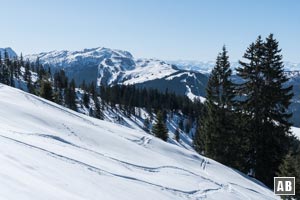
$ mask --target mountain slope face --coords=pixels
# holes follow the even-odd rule
[[[11,48],[9,47],[5,47],[7,48],[0,48],[0,53],[3,60],[4,56],[4,52],[7,51],[9,57],[12,58],[17,57],[17,55],[15,51]]]
[[[29,59],[33,62],[38,58],[40,62],[47,67],[51,67],[54,71],[58,69],[64,69],[69,78],[74,78],[79,85],[84,80],[89,83],[93,81],[97,81],[98,85],[112,85],[119,84],[136,85],[145,87],[158,89],[164,92],[167,87],[170,92],[174,92],[178,94],[186,94],[190,91],[194,95],[201,96],[205,95],[205,86],[207,82],[207,77],[199,72],[194,72],[190,71],[188,76],[187,70],[180,70],[175,66],[159,60],[151,59],[136,59],[127,51],[116,50],[105,48],[94,48],[92,49],[85,49],[81,51],[55,51],[26,56]]]
[[[293,114],[292,121],[294,126],[300,127],[300,71],[298,70],[299,71],[293,70],[295,71],[287,71],[285,72],[288,77],[290,78],[287,84],[288,86],[292,85],[293,87],[293,92],[294,94],[291,105],[290,105],[289,109]],[[300,70],[300,66],[299,64],[299,68]]]
[[[0,196],[4,199],[38,200],[43,199],[85,200],[102,199],[110,200],[125,199],[162,199],[166,200],[189,199],[277,199],[270,190],[232,169],[199,155],[194,152],[162,141],[144,132],[91,118],[72,111],[50,102],[8,86],[0,85],[0,181]]]

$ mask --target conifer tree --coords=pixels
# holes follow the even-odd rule
[[[241,96],[239,104],[241,109],[245,115],[244,116],[248,122],[248,135],[251,147],[249,153],[249,166],[251,167],[252,175],[264,182],[267,186],[273,187],[273,177],[277,174],[280,163],[288,151],[288,137],[290,133],[289,129],[291,125],[288,120],[291,116],[288,110],[292,96],[292,87],[285,86],[288,79],[283,72],[283,67],[281,52],[278,46],[278,42],[274,39],[272,33],[264,42],[259,35],[255,43],[251,44],[244,55],[245,62],[240,60],[241,67],[237,68],[237,74],[244,80],[238,89]]]
[[[4,54],[4,58],[3,63],[1,59],[2,65],[1,73],[2,71],[1,76],[1,81],[3,84],[10,85],[11,81],[10,71],[9,66],[10,68],[10,62],[8,53],[5,48]]]
[[[24,67],[24,63],[23,54],[21,52],[20,57],[20,66],[23,67]]]
[[[263,54],[263,41],[259,35],[255,43],[250,44],[245,53],[243,57],[244,59],[249,60],[248,63],[241,61],[239,62],[242,67],[237,68],[237,73],[240,77],[246,81],[238,86],[238,92],[241,97],[244,101],[238,103],[239,107],[239,110],[245,114],[243,116],[246,121],[248,121],[249,130],[251,131],[248,136],[250,142],[250,148],[248,153],[249,159],[248,165],[250,166],[251,170],[249,173],[254,176],[253,170],[253,166],[255,165],[256,148],[257,143],[256,140],[258,139],[257,135],[260,135],[261,130],[259,130],[259,126],[255,126],[256,122],[258,124],[262,121],[261,118],[260,110],[262,107],[262,103],[258,97],[262,96],[262,92],[261,88],[263,83],[263,78],[261,75],[261,66]],[[254,117],[252,113],[256,113]],[[245,99],[247,96],[247,101]]]
[[[161,111],[158,111],[157,116],[156,122],[153,126],[152,131],[155,136],[165,141],[167,141],[168,137],[168,130],[164,121],[163,115]]]
[[[300,199],[300,149],[298,149],[298,151],[293,153],[291,152],[288,153],[285,157],[283,161],[279,167],[279,173],[277,173],[278,176],[287,177],[295,177],[295,195],[289,196],[284,196],[286,200],[287,199],[291,199],[289,200],[296,199]]]
[[[53,101],[53,94],[51,82],[50,82],[46,80],[42,80],[41,85],[40,92],[40,96],[48,100]]]
[[[15,66],[12,62],[10,62],[9,71],[9,82],[10,86],[14,87],[15,86],[14,81]]]
[[[4,55],[4,62],[6,66],[10,66],[10,62],[9,55],[6,49],[5,48]]]
[[[143,125],[143,129],[147,132],[149,132],[150,128],[150,119],[148,118],[147,117],[144,121]]]
[[[102,109],[101,110],[101,105],[98,97],[97,96],[94,100],[95,104],[95,117],[98,119],[104,120],[102,119],[104,119],[104,115]]]
[[[62,94],[60,90],[55,90],[54,88],[53,97],[53,101],[56,103],[61,105],[62,103]]]
[[[24,79],[27,83],[29,81],[31,77],[30,78],[31,74],[30,69],[30,64],[28,60],[25,65]]]
[[[5,85],[10,85],[10,75],[8,67],[5,63],[2,65],[2,83],[7,84]]]
[[[2,56],[0,52],[0,83],[4,83],[3,67]]]
[[[233,107],[235,103],[234,85],[231,79],[232,70],[231,71],[226,48],[224,46],[221,53],[217,56],[216,63],[209,78],[207,89],[207,99],[205,103],[207,111],[205,115],[200,122],[200,125],[195,138],[195,144],[200,152],[204,151],[205,155],[206,155],[222,163],[233,167],[237,167],[239,162],[237,155],[234,155],[240,147],[239,142],[239,137],[235,131],[235,114],[233,110]],[[201,149],[200,145],[205,145]]]
[[[92,97],[92,99],[95,99],[97,94],[96,89],[95,83],[93,81],[90,83],[89,90],[89,91]]]
[[[14,67],[14,76],[17,78],[15,79],[19,79],[19,76],[21,72],[20,70],[21,64],[20,66],[20,61],[16,59],[16,61],[15,59],[13,63]]]
[[[72,79],[69,85],[65,90],[65,103],[67,107],[71,109],[76,111],[77,110],[76,101],[76,93],[75,89],[76,87],[74,79]]]
[[[26,83],[27,81],[27,86],[28,92],[34,94],[35,92],[35,91],[32,81],[30,68],[30,64],[29,60],[28,60],[25,65],[25,71],[23,77],[24,75],[24,79]]]
[[[178,127],[175,132],[175,139],[178,143],[180,139],[180,135]]]
[[[84,91],[83,95],[82,99],[83,97],[83,103],[85,106],[85,107],[89,108],[90,97],[88,93],[85,91]]]

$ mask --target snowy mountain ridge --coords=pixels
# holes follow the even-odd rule
[[[208,76],[216,63],[213,61],[181,60],[165,61],[154,59],[136,59],[130,52],[126,51],[101,47],[86,49],[78,51],[70,51],[66,50],[45,52],[37,54],[28,55],[24,57],[34,63],[38,57],[40,62],[46,66],[48,66],[55,70],[60,69],[64,69],[69,77],[73,78],[79,83],[84,80],[88,82],[97,81],[98,85],[125,84],[140,84],[148,81],[152,81],[158,79],[163,79],[171,76],[175,73],[181,71],[186,71],[204,74]],[[299,76],[300,63],[284,62],[286,74],[293,77]],[[239,67],[239,62],[231,62],[231,67],[233,70],[234,75],[235,73],[235,68]],[[204,96],[205,91],[200,94],[193,90],[190,96]],[[189,94],[188,88],[185,92],[180,92],[183,94]],[[186,87],[191,89],[191,84]],[[184,82],[184,77],[180,81]],[[207,81],[200,81],[205,83]]]
[[[46,67],[50,67],[54,71],[58,69],[64,69],[68,78],[74,78],[78,85],[84,80],[89,83],[93,81],[97,83],[98,86],[103,85],[113,85],[117,84],[134,85],[145,87],[158,89],[163,92],[168,88],[169,92],[174,92],[178,94],[192,94],[189,96],[205,96],[204,84],[205,86],[208,78],[199,72],[189,72],[194,75],[188,75],[186,70],[178,69],[175,65],[169,64],[163,61],[155,59],[136,59],[127,51],[116,50],[100,47],[99,48],[85,49],[81,51],[55,51],[25,56],[25,59],[29,59],[32,62],[36,62],[38,57],[40,63]]]
[[[208,76],[215,62],[211,61],[191,61],[187,60],[165,61],[154,59],[135,59],[131,52],[101,47],[95,48],[85,49],[78,51],[66,51],[68,50],[46,52],[25,56],[25,59],[28,59],[32,62],[36,62],[36,59],[39,58],[39,62],[49,67],[54,71],[60,69],[64,69],[68,78],[74,78],[78,85],[84,80],[89,83],[93,81],[100,85],[113,85],[118,84],[135,85],[139,87],[154,88],[163,92],[167,89],[172,92],[182,95],[187,95],[190,99],[199,98],[203,100],[206,94],[205,88],[208,80]],[[289,62],[284,62],[286,73],[291,79],[290,84],[295,85],[294,90],[295,94],[299,93],[297,87],[298,84],[300,64]],[[233,70],[239,66],[238,62],[232,62],[231,65]],[[293,120],[298,127],[300,120]]]
[[[24,56],[33,62],[38,58],[40,62],[46,66],[49,66],[55,69],[59,69],[60,68],[64,69],[68,72],[70,70],[80,70],[84,68],[86,69],[97,66],[98,72],[98,83],[108,85],[114,83],[127,82],[127,84],[139,82],[143,82],[145,77],[142,76],[150,69],[150,71],[146,74],[157,73],[160,69],[164,71],[163,75],[153,76],[153,79],[167,75],[171,73],[175,72],[170,65],[165,63],[161,61],[150,59],[134,59],[130,53],[126,51],[112,49],[101,47],[96,48],[86,49],[80,51],[69,51],[65,50],[61,51],[53,51],[45,53],[36,54]],[[87,76],[85,81],[89,81]],[[152,79],[148,75],[148,79]]]
[[[168,63],[176,65],[178,68],[188,70],[194,71],[198,71],[205,74],[210,74],[210,73],[213,68],[215,64],[215,61],[205,61],[187,60],[175,60],[171,61],[167,61]],[[285,61],[284,63],[285,69],[285,71],[289,72],[298,71],[300,70],[300,63],[297,63]],[[239,68],[239,62],[231,62],[231,68],[235,74],[235,70],[238,66]]]
[[[43,52],[38,54],[26,55],[25,58],[27,58],[32,61],[35,61],[38,57],[42,63],[48,65],[46,64],[51,65],[58,68],[65,67],[71,67],[72,63],[74,62],[78,62],[83,65],[86,64],[90,64],[97,63],[105,58],[110,57],[124,57],[133,58],[131,54],[129,52],[120,50],[111,49],[103,47],[99,47],[97,48],[93,48],[85,49],[78,51],[70,51],[66,50],[56,51],[56,50],[48,52]]]
[[[18,199],[29,200],[49,199],[80,200],[87,199],[91,200],[102,199],[110,200],[123,199],[165,199],[246,199],[279,199],[273,192],[254,180],[234,170],[194,152],[172,144],[167,143],[144,132],[88,117],[65,108],[56,104],[19,90],[0,84],[0,91],[0,150],[0,196],[4,199]]]

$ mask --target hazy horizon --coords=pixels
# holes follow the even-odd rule
[[[300,33],[299,23],[300,15],[300,2],[296,0],[280,1],[265,0],[261,1],[257,0],[245,2],[234,0],[224,2],[215,0],[209,1],[173,1],[169,0],[163,1],[154,0],[150,2],[144,2],[132,0],[123,1],[119,0],[105,1],[90,0],[86,1],[75,1],[67,0],[63,1],[53,0],[47,0],[43,1],[31,0],[25,2],[20,0],[12,0],[1,3],[0,12],[5,18],[2,22],[2,26],[0,47],[10,47],[18,53],[29,54],[59,50],[80,50],[85,48],[104,47],[129,51],[137,58],[155,58],[165,60],[180,60],[213,61],[225,43],[227,47],[231,61],[239,60],[251,42],[255,41],[259,34],[264,38],[273,33],[283,51],[283,60],[298,63],[300,62],[300,47],[297,43]]]

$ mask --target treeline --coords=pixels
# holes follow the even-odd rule
[[[168,131],[166,127],[166,122],[167,112],[171,115],[175,113],[179,113],[184,115],[185,121],[181,120],[179,123],[179,128],[188,133],[198,120],[202,114],[204,107],[200,100],[191,100],[186,96],[168,92],[168,90],[162,93],[156,89],[137,88],[133,86],[116,85],[111,87],[107,86],[102,86],[98,89],[93,81],[89,85],[84,81],[78,86],[73,79],[71,80],[67,77],[64,70],[58,70],[53,73],[48,66],[46,69],[40,62],[38,57],[34,63],[28,60],[24,61],[22,55],[18,58],[9,58],[8,52],[4,51],[4,59],[0,59],[0,81],[6,85],[15,86],[28,92],[69,108],[75,111],[79,108],[87,108],[90,116],[100,119],[104,119],[104,114],[103,112],[108,105],[114,108],[118,105],[118,108],[122,111],[129,117],[132,115],[141,117],[141,108],[144,108],[150,114],[150,118],[144,120],[144,127],[146,131],[151,132],[158,137],[166,141],[168,138]],[[154,112],[157,118],[153,126],[151,131],[149,126],[155,117]],[[178,140],[179,136],[177,135]]]
[[[292,87],[285,87],[288,78],[284,73],[281,51],[276,40],[271,33],[264,41],[260,36],[247,49],[243,57],[243,60],[239,62],[240,66],[237,70],[237,75],[244,81],[240,84],[235,84],[232,80],[232,73],[226,48],[224,46],[221,53],[217,57],[215,66],[209,78],[207,89],[206,114],[200,119],[198,130],[194,142],[196,150],[222,163],[240,170],[260,180],[270,187],[273,188],[273,178],[279,174],[284,174],[284,167],[279,167],[284,163],[289,162],[286,157],[291,149],[291,142],[294,141],[290,129],[291,125],[288,120],[293,115],[287,111],[293,96]]]
[[[144,108],[150,113],[157,113],[158,111],[165,112],[163,111],[172,112],[181,112],[193,121],[197,119],[202,115],[204,107],[200,100],[196,99],[194,101],[190,100],[187,96],[181,95],[176,95],[175,93],[171,93],[167,90],[163,93],[156,89],[138,88],[134,86],[124,85],[116,85],[111,87],[103,86],[100,87],[100,94],[101,98],[104,102],[108,103],[112,106],[119,104],[122,109],[126,110],[128,114],[135,114],[134,107]]]
[[[57,71],[48,79],[42,79],[40,91],[40,96],[71,109],[77,112],[77,108],[84,105],[89,111],[89,115],[96,118],[100,119],[104,119],[103,109],[104,109],[99,98],[96,87],[94,82],[86,85],[84,81],[80,86],[77,86],[73,78],[70,82],[69,79],[66,75],[64,70],[61,69]],[[75,90],[81,87],[81,92]],[[76,93],[82,93],[80,97]]]
[[[189,133],[191,129],[197,122],[204,111],[204,107],[199,99],[190,100],[186,95],[177,95],[174,93],[167,90],[163,93],[156,89],[151,89],[141,88],[130,85],[116,85],[111,87],[105,86],[100,86],[100,96],[104,104],[108,104],[112,107],[117,107],[124,112],[128,116],[132,116],[130,115],[141,117],[141,108],[144,108],[151,117],[144,119],[144,130],[151,133],[165,141],[168,139],[168,130],[166,126],[167,114],[171,117],[175,114],[182,114],[183,116],[179,122],[177,130],[175,134],[177,142],[179,139],[179,129],[187,133]],[[151,122],[154,118],[154,112],[156,115],[156,119],[151,130],[150,126]]]
[[[81,104],[80,99],[77,98],[76,91],[77,86],[74,79],[70,80],[68,78],[65,74],[64,70],[59,70],[52,73],[50,68],[45,68],[39,61],[39,57],[35,62],[31,62],[28,60],[24,61],[22,55],[18,58],[19,57],[10,58],[7,51],[4,51],[4,58],[1,57],[2,55],[0,54],[0,82],[7,85],[25,90],[32,94],[36,95],[59,104],[71,109],[77,112],[77,106]],[[102,119],[104,118],[102,113],[100,101],[97,95],[95,84],[91,83],[89,86],[81,85],[84,89],[84,98],[86,107],[90,109],[90,115],[97,118]],[[89,106],[93,101],[93,107]]]
[[[4,58],[2,58],[2,54],[0,52],[0,82],[7,85],[14,86],[14,77],[19,77],[21,73],[21,66],[24,66],[22,60],[23,59],[17,60],[16,58],[13,60],[10,59],[8,53],[5,49],[4,54]],[[22,54],[21,57],[22,59]]]

